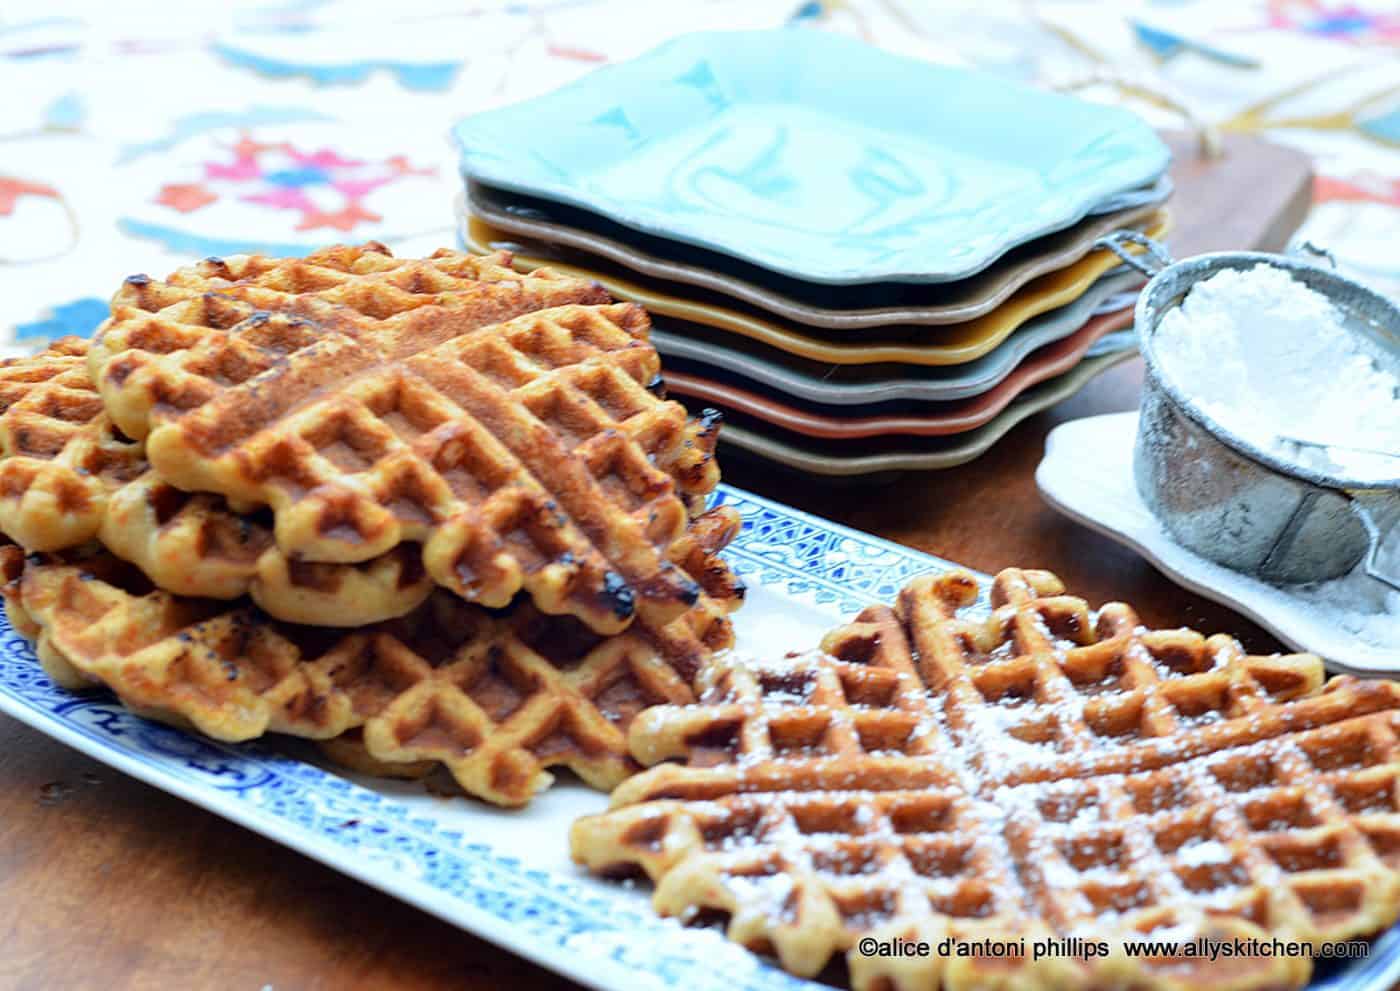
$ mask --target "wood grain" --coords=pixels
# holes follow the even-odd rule
[[[0,715],[0,989],[132,988],[341,989],[379,988],[537,991],[573,985],[284,848],[120,774]],[[1056,515],[1037,496],[1032,477],[1049,427],[1066,419],[1135,407],[1141,371],[1135,362],[1106,374],[1073,400],[1020,425],[983,459],[957,470],[907,478],[887,487],[836,487],[734,465],[728,479],[771,497],[986,571],[1013,564],[1051,568],[1094,603],[1117,597],[1135,604],[1149,624],[1189,624],[1238,634],[1252,649],[1271,649],[1272,639],[1235,615],[1173,586],[1134,554]],[[1303,156],[1247,138],[1231,138],[1224,162],[1202,165],[1178,139],[1176,254],[1245,246],[1279,247],[1307,210],[1310,176]]]
[[[365,989],[558,988],[572,985],[450,926],[253,833],[116,772],[8,718],[0,717],[0,956],[0,988],[45,991],[82,988],[183,989]]]

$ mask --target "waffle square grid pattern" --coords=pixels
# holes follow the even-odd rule
[[[742,601],[743,585],[718,556],[740,525],[734,512],[721,506],[699,516],[669,550],[675,563],[703,589],[698,600],[684,615],[661,627],[642,617],[622,634],[598,636],[573,617],[543,614],[526,601],[495,614],[440,590],[403,618],[336,631],[278,622],[244,600],[231,603],[177,596],[153,587],[140,572],[103,550],[25,556],[16,545],[0,547],[6,609],[13,627],[31,640],[49,676],[72,691],[105,685],[135,712],[232,742],[276,732],[326,743],[329,755],[375,774],[415,777],[442,765],[464,791],[500,805],[523,805],[553,781],[547,768],[566,765],[594,788],[610,789],[638,768],[625,747],[631,718],[651,704],[692,702],[692,680],[711,652],[733,644],[729,614]]]
[[[893,607],[873,607],[825,639],[822,652],[760,663],[720,657],[702,672],[696,705],[658,707],[640,715],[629,732],[632,753],[648,770],[617,787],[610,811],[578,820],[570,836],[575,860],[607,877],[643,873],[656,884],[654,903],[662,914],[701,920],[717,912],[732,939],[778,958],[794,974],[815,975],[843,950],[853,986],[864,991],[997,987],[1279,988],[1305,985],[1312,967],[1306,957],[1149,958],[1124,951],[1130,939],[1290,939],[1312,944],[1375,934],[1400,914],[1399,685],[1340,677],[1324,683],[1321,660],[1309,655],[1250,657],[1229,637],[1143,629],[1129,606],[1108,604],[1094,616],[1048,572],[1007,570],[994,580],[990,615],[975,614],[978,584],[966,573],[916,580]],[[1104,958],[867,955],[857,949],[864,936],[884,940],[1095,938],[1112,947]]]
[[[640,612],[659,624],[676,618],[696,600],[697,586],[666,559],[665,551],[718,480],[713,454],[717,422],[689,420],[683,408],[660,397],[659,359],[647,340],[649,321],[640,306],[610,303],[597,285],[544,271],[519,276],[504,254],[478,258],[444,250],[426,259],[395,259],[380,244],[326,249],[302,259],[237,258],[204,261],[160,281],[134,276],[120,289],[88,355],[89,370],[117,430],[145,444],[146,455],[159,477],[183,490],[219,494],[239,508],[268,507],[275,544],[289,557],[312,564],[368,562],[406,542],[421,543],[423,567],[434,582],[489,607],[504,607],[522,587],[545,612],[574,614],[600,633],[619,632]]]

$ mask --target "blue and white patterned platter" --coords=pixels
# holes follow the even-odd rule
[[[587,209],[640,231],[720,252],[811,283],[848,284],[880,281],[943,282],[974,275],[1015,245],[1068,226],[1130,191],[1153,183],[1166,168],[1170,152],[1149,126],[1130,112],[1034,89],[994,75],[899,57],[833,34],[794,28],[760,32],[699,33],[678,38],[635,60],[603,68],[537,99],[468,117],[454,129],[465,174],[489,185]]]
[[[28,644],[0,619],[0,710],[107,764],[253,830],[588,986],[659,991],[814,991],[827,986],[791,977],[710,930],[690,930],[651,914],[646,890],[587,878],[568,861],[567,831],[575,816],[605,808],[606,796],[563,780],[524,811],[504,811],[462,798],[433,797],[418,785],[348,777],[286,756],[266,744],[221,745],[133,716],[105,695],[74,696],[56,687],[41,671]],[[911,576],[952,568],[950,563],[828,522],[723,485],[717,498],[742,512],[745,529],[726,555],[750,586],[749,602],[736,618],[741,648],[757,652],[811,645],[827,627],[874,601],[889,601]],[[1400,928],[1379,938],[1369,959],[1324,973],[1312,986],[1319,991],[1386,991],[1400,975]]]

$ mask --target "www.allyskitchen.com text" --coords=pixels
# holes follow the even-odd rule
[[[884,940],[867,937],[858,942],[857,951],[865,957],[982,957],[1043,959],[1056,957],[1089,960],[1108,956],[1113,944],[1106,940],[1075,937],[1046,938],[1030,940],[1024,938],[959,940],[948,937],[938,941],[904,940]],[[1121,944],[1126,956],[1150,959],[1201,959],[1205,960],[1292,957],[1359,959],[1369,955],[1370,944],[1362,939],[1317,944],[1274,938],[1246,938],[1173,940],[1144,938],[1128,940]]]

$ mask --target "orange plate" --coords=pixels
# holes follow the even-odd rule
[[[720,404],[794,432],[823,439],[853,439],[892,434],[920,436],[943,436],[975,429],[991,421],[1021,392],[1076,365],[1096,341],[1110,332],[1132,325],[1132,307],[1093,317],[1075,333],[1034,352],[1006,378],[989,391],[967,399],[938,405],[939,412],[925,415],[899,415],[845,418],[811,412],[733,385],[682,372],[665,371],[669,391],[682,396]]]
[[[531,255],[509,236],[473,216],[467,216],[460,232],[465,249],[481,255],[499,247],[516,252],[512,265],[523,272],[546,266],[565,274],[598,282],[616,298],[642,303],[652,313],[709,326],[809,359],[831,364],[869,364],[889,362],[930,366],[963,364],[989,353],[1029,319],[1078,299],[1097,279],[1122,263],[1108,250],[1094,251],[1073,264],[1029,281],[993,310],[976,319],[942,327],[909,326],[886,328],[888,333],[905,335],[906,340],[869,341],[860,339],[834,341],[808,332],[816,330],[728,307],[697,302],[627,278],[546,257]],[[1171,227],[1170,213],[1160,209],[1146,234],[1159,241]],[[549,250],[536,245],[532,250]]]

